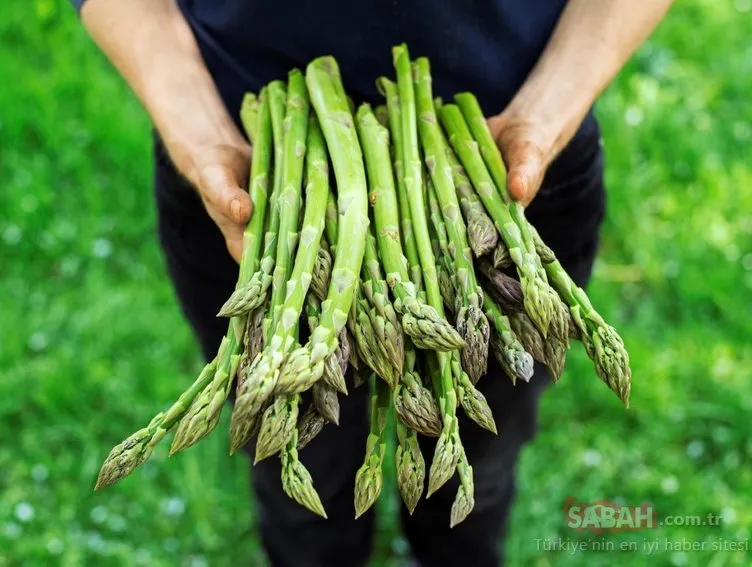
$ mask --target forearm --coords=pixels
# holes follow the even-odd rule
[[[82,19],[90,35],[119,71],[144,104],[178,169],[193,183],[197,184],[198,171],[193,156],[200,154],[200,147],[210,145],[244,146],[246,142],[228,113],[205,66],[190,28],[173,0],[87,0],[82,9]]]
[[[551,149],[552,156],[558,153],[571,138],[594,101],[635,51],[654,29],[670,7],[672,0],[569,0],[545,51],[525,83],[508,108],[509,113],[534,120],[556,136]]]

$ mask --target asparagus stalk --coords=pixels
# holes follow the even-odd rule
[[[217,355],[217,366],[213,379],[197,397],[179,424],[170,451],[171,455],[194,444],[207,435],[215,428],[235,377],[240,360],[240,342],[243,338],[238,336],[238,329],[243,329],[245,322],[233,317],[230,322],[226,338]],[[266,90],[261,92],[256,131],[248,137],[253,139],[255,148],[250,175],[249,192],[255,211],[244,234],[244,248],[239,271],[238,288],[244,286],[257,268],[261,242],[260,235],[263,229],[268,192],[272,139],[270,105]]]
[[[297,430],[294,427],[288,450],[281,453],[281,465],[282,471],[281,476],[283,489],[288,496],[309,510],[324,518],[328,518],[319,496],[313,487],[311,475],[298,458],[298,449],[305,445],[311,439],[307,439],[302,443]],[[308,432],[312,430],[303,430]]]
[[[556,290],[568,306],[588,355],[594,363],[596,373],[601,379],[619,398],[628,407],[629,397],[631,386],[631,372],[628,353],[618,332],[605,321],[592,305],[586,293],[574,283],[561,264],[554,258],[549,257],[552,261],[544,264],[548,276]],[[531,226],[532,234],[538,248],[546,247],[536,230]]]
[[[528,315],[524,312],[510,312],[508,318],[510,328],[522,345],[525,351],[529,353],[535,361],[545,363],[546,357],[546,351],[544,343],[546,342]]]
[[[354,332],[359,354],[367,366],[390,385],[394,383],[398,378],[393,369],[384,349],[379,344],[379,336],[373,325],[373,319],[369,314],[371,308],[366,296],[362,282],[358,288],[353,308],[354,324]]]
[[[451,306],[456,318],[456,328],[465,341],[465,345],[461,351],[463,368],[468,372],[473,383],[477,382],[487,369],[488,344],[490,331],[489,323],[482,311],[483,294],[475,279],[469,248],[465,248],[466,255],[456,253],[457,247],[456,243],[450,239],[457,238],[457,230],[465,225],[450,230],[452,222],[446,223],[445,220],[452,217],[442,213],[435,184],[428,180],[426,193],[430,214],[439,246],[438,266],[443,276],[439,276],[440,285],[445,280],[442,287],[451,287],[454,302]],[[446,289],[441,292],[446,304],[450,290]],[[459,208],[448,209],[456,215],[459,216]],[[458,262],[460,256],[465,259]]]
[[[268,225],[264,241],[264,251],[259,264],[254,269],[253,274],[243,286],[238,286],[220,310],[218,316],[238,316],[257,308],[263,304],[272,281],[272,273],[275,264],[276,244],[279,224],[278,203],[283,168],[282,164],[283,148],[283,123],[286,100],[286,87],[282,81],[273,81],[268,86],[266,91],[269,102],[273,140],[274,162],[272,195],[270,199],[271,209],[267,221]],[[250,223],[260,222],[258,211],[255,207]],[[247,117],[245,122],[250,123],[254,119]],[[260,235],[258,243],[254,242],[254,246],[260,245]],[[254,139],[254,158],[256,143]],[[241,118],[243,113],[241,108]]]
[[[371,410],[370,429],[366,446],[366,452],[363,464],[356,473],[354,497],[355,515],[356,519],[366,512],[376,501],[381,491],[383,483],[382,467],[385,453],[386,443],[385,435],[389,409],[389,389],[385,383],[374,376],[372,380]]]
[[[292,442],[296,429],[299,414],[300,396],[296,394],[276,396],[263,413],[257,439],[254,464],[276,454]],[[238,444],[234,437],[235,431],[231,428],[231,435],[232,453],[244,444]]]
[[[525,350],[512,329],[509,319],[505,316],[501,309],[492,299],[487,297],[484,306],[488,318],[494,326],[491,343],[494,354],[503,370],[507,373],[514,384],[518,378],[528,383],[533,376],[534,368],[533,357]]]
[[[330,185],[330,190],[327,201],[327,208],[325,222],[325,230],[326,238],[332,257],[334,256],[338,234],[338,213],[336,199]],[[349,364],[358,369],[358,356],[356,348],[351,348],[354,344],[354,340],[347,327],[340,332],[338,352],[346,352],[347,364],[342,367],[343,376]],[[327,378],[325,373],[324,378]]]
[[[452,375],[460,404],[470,418],[482,427],[496,433],[496,426],[489,406],[484,396],[474,386],[476,380],[466,372],[460,358],[453,351],[451,360],[452,368]],[[441,272],[445,273],[447,278],[453,282],[457,280],[453,263],[449,257],[447,236],[446,231],[433,186],[429,180],[426,194],[437,242],[437,247],[441,254],[439,258]],[[456,301],[453,307],[457,309],[460,302]],[[441,291],[443,296],[450,292]],[[457,286],[452,285],[452,290]],[[447,303],[447,297],[443,300]]]
[[[364,294],[371,306],[369,311],[372,327],[376,335],[378,347],[382,350],[390,369],[389,376],[381,375],[393,388],[402,373],[405,353],[404,348],[404,338],[401,326],[389,297],[388,287],[382,273],[378,255],[376,240],[369,229],[366,238],[366,244],[363,268],[364,281],[363,286]],[[371,186],[373,191],[379,190]]]
[[[428,213],[431,220],[429,227],[435,256],[437,260],[437,268],[439,280],[439,285],[444,305],[451,314],[455,314],[458,307],[458,300],[456,274],[449,249],[449,242],[447,233],[441,213],[440,207],[431,183],[430,179],[427,179],[425,192],[428,205]]]
[[[546,337],[550,326],[553,336],[560,337],[566,334],[565,310],[559,298],[549,285],[534,247],[526,243],[526,237],[529,233],[529,226],[524,218],[516,218],[517,204],[507,205],[496,188],[478,148],[478,143],[474,140],[458,106],[451,104],[443,106],[439,112],[439,116],[449,138],[450,142],[462,163],[486,209],[493,220],[516,266],[522,287],[525,307],[538,328]]]
[[[134,469],[144,463],[150,457],[155,446],[180,420],[186,413],[196,397],[212,380],[215,372],[217,363],[216,359],[206,365],[194,383],[178,399],[167,411],[158,413],[151,421],[148,426],[134,433],[125,440],[113,448],[101,467],[95,487],[95,490],[112,485],[131,473]]]
[[[418,117],[418,128],[432,187],[438,200],[449,241],[449,251],[451,258],[457,297],[455,313],[457,329],[466,343],[461,352],[463,367],[476,383],[487,370],[488,345],[490,328],[482,309],[483,295],[475,276],[471,252],[467,239],[467,228],[462,217],[444,140],[434,109],[429,62],[426,58],[418,58],[413,65]]]
[[[566,357],[567,345],[552,337],[545,339],[525,312],[520,313],[511,313],[508,319],[512,330],[519,339],[526,351],[532,355],[533,359],[544,364],[547,368],[553,381],[557,382],[562,374]]]
[[[263,349],[264,331],[263,326],[265,311],[264,305],[252,311],[246,318],[246,327],[243,336],[243,343],[241,356],[237,374],[236,390],[239,390],[246,379],[252,362]]]
[[[327,203],[325,221],[325,231],[326,239],[332,253],[333,255],[337,242],[338,226],[338,214],[336,198],[330,188],[327,198]]]
[[[308,128],[306,169],[307,173],[306,204],[301,235],[301,246],[298,247],[293,268],[286,285],[286,294],[276,324],[269,328],[275,331],[261,356],[256,359],[242,390],[238,394],[231,424],[231,443],[233,451],[242,446],[249,439],[246,425],[272,393],[285,358],[295,348],[297,326],[312,277],[312,272],[323,231],[327,195],[329,190],[327,161],[323,138],[316,118],[312,116]],[[292,113],[300,112],[305,105],[304,98],[305,86],[298,82],[299,75],[291,75],[288,103]],[[293,210],[301,202],[291,194],[281,203],[280,215],[297,216]],[[285,252],[289,253],[289,248],[280,240],[277,267],[286,271],[287,260],[280,255]],[[290,128],[287,134],[297,136],[301,133],[299,129]],[[292,189],[300,177],[290,177]],[[272,431],[271,426],[265,429],[262,424],[259,442],[264,431]],[[289,150],[295,151],[296,145],[285,143]],[[292,410],[292,405],[288,404],[283,409]],[[277,443],[288,440],[276,439]]]
[[[322,379],[322,383],[326,385],[331,389],[342,394],[347,394],[345,378],[345,374],[348,364],[350,345],[346,332],[344,329],[340,334],[339,343],[334,353],[326,359]],[[308,293],[306,300],[306,305],[308,322],[310,331],[313,332],[319,323],[321,307],[317,297],[313,293]]]
[[[474,487],[473,470],[469,463],[463,448],[457,465],[457,469],[460,481],[460,484],[451,509],[450,522],[450,528],[454,527],[466,519],[472,511],[474,507]]]
[[[337,393],[334,389],[323,383],[323,379],[312,386],[312,402],[318,413],[331,423],[339,426],[340,407]]]
[[[400,315],[403,331],[412,338],[414,344],[420,348],[446,351],[462,346],[463,342],[456,330],[432,307],[419,300],[416,287],[411,281],[400,241],[399,216],[393,175],[389,166],[388,141],[388,132],[379,124],[368,105],[361,105],[356,116],[369,177],[377,240],[381,258],[387,273],[386,279],[395,297],[394,307]],[[418,262],[419,258],[415,256],[414,261]],[[402,188],[407,189],[403,182]]]
[[[504,202],[508,205],[511,215],[519,227],[523,243],[528,253],[536,259],[539,277],[548,283],[539,252],[542,247],[536,246],[532,227],[525,217],[522,205],[511,198],[506,186],[506,172],[500,152],[489,129],[484,115],[476,97],[470,93],[461,93],[455,96],[455,100],[468,124],[473,136],[476,140],[482,157]],[[568,332],[566,322],[567,311],[560,298],[551,292],[554,308],[551,323],[551,329],[554,336],[568,346]],[[544,246],[547,252],[553,257],[552,252]]]
[[[393,56],[400,101],[405,185],[423,279],[428,303],[443,319],[443,305],[438,283],[435,261],[430,241],[422,185],[421,166],[418,139],[415,96],[409,52],[404,44],[393,48]],[[436,353],[438,372],[434,373],[442,416],[443,428],[438,440],[429,473],[428,496],[448,480],[454,472],[459,456],[461,445],[456,414],[457,398],[452,379],[451,355],[444,352]]]
[[[486,212],[478,196],[473,189],[465,171],[451,147],[443,131],[440,131],[446,156],[452,171],[452,175],[457,192],[460,208],[467,224],[467,236],[469,244],[475,256],[480,257],[492,252],[499,243],[498,233],[493,222]],[[433,100],[436,112],[444,105],[438,97]]]
[[[451,367],[453,380],[459,402],[468,417],[481,427],[497,435],[497,430],[490,407],[485,397],[473,384],[470,378],[462,367],[459,356],[455,352],[451,354]]]
[[[410,276],[409,280],[418,288],[422,288],[422,275],[416,242],[414,237],[405,181],[405,174],[403,158],[403,150],[402,123],[399,92],[396,84],[385,77],[377,79],[377,87],[385,96],[387,103],[387,112],[392,144],[392,155],[396,182],[399,217],[397,227],[401,227],[401,242],[409,266]],[[389,200],[390,206],[395,206],[394,199]],[[387,271],[391,271],[388,267]]]
[[[493,266],[492,262],[484,258],[479,263],[479,268],[487,295],[500,305],[503,311],[507,313],[525,312],[523,292],[519,281],[516,280]]]
[[[345,95],[336,61],[331,57],[321,57],[308,64],[306,78],[313,105],[319,118],[333,164],[338,190],[339,229],[334,265],[327,299],[323,302],[320,324],[312,334],[307,345],[295,350],[289,358],[281,372],[277,387],[279,393],[290,393],[304,391],[313,385],[323,374],[324,362],[337,348],[338,336],[345,326],[358,282],[364,253],[366,230],[368,223],[368,204],[367,187],[362,157],[347,99]]]

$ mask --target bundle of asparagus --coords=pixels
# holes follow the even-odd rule
[[[512,381],[532,379],[534,359],[546,365],[555,381],[561,376],[570,339],[581,340],[597,374],[628,405],[631,376],[628,355],[618,334],[594,309],[584,291],[577,287],[507,192],[503,162],[474,95],[459,93],[451,105],[433,99],[428,59],[410,60],[406,45],[393,48],[396,82],[384,77],[376,81],[387,102],[374,110],[366,103],[353,110],[333,57],[320,57],[309,64],[305,74],[291,70],[287,84],[274,80],[256,96],[246,95],[240,117],[255,149],[248,188],[255,211],[246,229],[237,287],[219,313],[229,319],[228,331],[215,357],[175,403],[112,450],[101,469],[96,488],[112,485],[147,460],[166,433],[176,428],[170,455],[195,444],[215,428],[231,387],[237,387],[230,429],[231,453],[255,440],[255,462],[280,454],[283,488],[289,496],[318,515],[326,514],[299,453],[326,425],[339,423],[339,395],[347,395],[346,370],[371,388],[371,423],[363,463],[355,480],[354,506],[356,518],[369,509],[380,495],[386,445],[386,425],[393,407],[396,420],[396,477],[403,500],[412,514],[424,491],[426,466],[418,435],[438,437],[428,473],[427,498],[457,472],[461,481],[451,512],[451,526],[463,521],[473,508],[473,472],[462,445],[457,412],[461,410],[479,426],[496,433],[492,410],[476,385],[486,372],[489,350]]]

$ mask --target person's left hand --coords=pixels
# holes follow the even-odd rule
[[[526,206],[534,199],[541,186],[546,171],[556,153],[555,145],[556,139],[544,125],[515,113],[508,109],[498,115],[488,119],[488,126],[501,152],[507,171],[507,187],[512,198]]]

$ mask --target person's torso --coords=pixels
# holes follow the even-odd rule
[[[430,58],[436,95],[447,97],[460,90],[474,91],[487,112],[499,112],[524,80],[542,51],[565,4],[565,0],[375,0],[327,0],[288,2],[277,0],[179,0],[182,8],[193,27],[203,52],[227,102],[239,102],[238,90],[255,89],[273,79],[283,79],[292,67],[302,68],[316,56],[334,55],[339,63],[346,86],[357,98],[376,100],[375,79],[381,75],[393,76],[391,46],[406,42],[413,57],[426,56]]]
[[[304,70],[308,62],[321,55],[333,55],[338,61],[346,89],[356,101],[381,102],[374,82],[382,74],[394,78],[391,48],[400,43],[407,43],[412,57],[427,56],[431,64],[434,94],[449,101],[455,92],[472,91],[488,116],[501,111],[520,87],[540,56],[566,3],[562,0],[335,0],[298,1],[266,0],[177,0],[195,34],[206,63],[230,112],[236,120],[244,91],[256,91],[273,79],[285,79],[289,70],[296,67]],[[553,170],[570,170],[583,150],[592,150],[598,139],[597,124],[590,113],[570,146],[581,145],[581,149],[568,148],[554,165]],[[550,171],[556,177],[567,177],[568,171]]]

